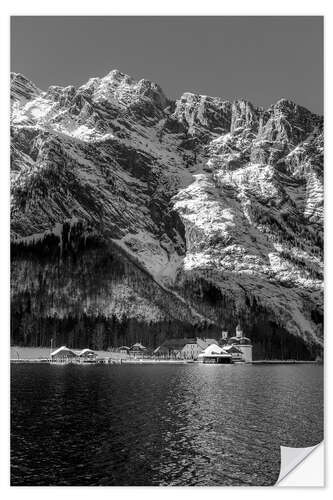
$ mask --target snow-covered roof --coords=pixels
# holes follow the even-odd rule
[[[88,354],[97,354],[94,351],[88,348],[86,348],[82,350],[77,353],[78,356],[80,356]]]
[[[210,344],[204,351],[200,353],[198,357],[201,358],[207,358],[222,357],[226,357],[231,358],[231,355],[222,348],[216,344]]]
[[[144,346],[140,343],[136,343],[132,345],[130,349],[133,349],[131,350],[135,349],[146,350],[146,347]]]
[[[228,344],[231,344],[235,343],[240,345],[245,344],[251,344],[251,340],[249,338],[245,337],[237,337],[235,336],[228,339]]]
[[[74,351],[70,349],[65,346],[62,346],[60,347],[51,353],[51,356],[54,356],[62,352],[65,353],[71,354],[75,356],[77,355]]]
[[[213,344],[218,345],[218,343],[216,339],[210,338],[205,338],[204,341],[209,345]]]
[[[231,353],[236,353],[243,354],[242,351],[235,346],[233,345],[228,345],[223,348],[226,352]]]
[[[198,338],[196,339],[198,347],[203,350],[207,347],[208,347],[209,343],[204,340],[200,338]]]
[[[187,344],[195,344],[197,343],[197,339],[191,338],[173,338],[165,340],[161,346],[162,348],[170,350],[180,350],[184,348]]]
[[[206,356],[220,354],[226,354],[226,352],[221,347],[216,344],[211,344],[200,354]]]

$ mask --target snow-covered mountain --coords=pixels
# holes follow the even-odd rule
[[[12,339],[15,343],[48,345],[51,337],[68,344],[101,347],[139,340],[154,347],[166,337],[185,335],[218,336],[222,328],[232,333],[238,321],[254,343],[257,357],[312,357],[321,351],[323,302],[323,121],[321,117],[283,98],[267,109],[258,108],[243,100],[231,101],[186,92],[176,101],[169,100],[158,85],[146,80],[137,81],[115,69],[103,78],[93,78],[79,88],[53,86],[43,92],[21,74],[12,74],[11,159],[12,305]]]

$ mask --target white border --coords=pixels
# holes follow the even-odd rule
[[[222,2],[215,0],[205,0],[205,2],[196,2],[192,0],[170,0],[164,3],[151,0],[141,0],[138,4],[137,0],[122,0],[122,2],[111,3],[106,0],[97,0],[84,3],[80,0],[61,0],[51,3],[47,3],[40,0],[32,1],[28,3],[24,0],[5,0],[3,4],[9,14],[15,15],[138,15],[237,15],[322,15],[327,12],[327,8],[330,2],[329,0],[318,0],[314,2],[307,0],[280,0],[274,4],[263,1],[253,0],[250,3],[246,0],[235,0],[231,2]]]
[[[330,0],[303,1],[281,0],[273,2],[250,0],[224,2],[207,0],[203,2],[170,0],[166,3],[140,0],[123,0],[119,3],[95,0],[91,2],[60,0],[55,2],[2,0],[1,8],[0,26],[1,46],[1,155],[0,210],[1,258],[1,301],[2,349],[5,344],[9,350],[9,243],[9,185],[8,181],[9,149],[8,121],[9,111],[9,15],[325,15],[325,31],[326,53],[325,63],[326,83],[325,109],[326,131],[326,299],[326,318],[325,329],[326,337],[325,380],[333,380],[333,369],[327,353],[330,342],[328,330],[333,330],[331,316],[328,312],[328,303],[333,304],[330,282],[332,275],[332,265],[329,258],[332,248],[332,232],[330,227],[333,216],[333,195],[328,191],[333,189],[332,172],[333,166],[328,126],[330,97],[327,91],[332,89],[332,54],[327,52],[333,45],[332,35],[333,31]],[[9,455],[9,370],[4,349],[1,365],[1,445],[0,482],[3,497],[15,498],[21,495],[25,498],[57,498],[62,495],[84,499],[97,495],[118,497],[134,495],[137,500],[159,497],[178,496],[183,499],[188,496],[200,498],[206,494],[212,497],[225,494],[232,497],[236,495],[246,495],[250,500],[280,494],[292,497],[296,494],[301,494],[303,500],[314,496],[330,494],[329,488],[318,490],[308,489],[292,490],[277,488],[246,488],[230,487],[226,490],[219,488],[180,488],[66,488],[45,487],[33,488],[9,488],[9,471],[8,467]],[[328,392],[326,388],[326,422],[329,421],[329,412],[332,403],[328,399]],[[326,470],[332,469],[332,460],[326,460]],[[326,424],[325,442],[329,436],[329,432]]]

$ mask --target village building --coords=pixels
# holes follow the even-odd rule
[[[193,338],[174,338],[165,340],[162,345],[155,349],[154,354],[160,357],[178,359],[197,359],[198,355],[206,345],[200,338],[198,344],[197,339]]]
[[[220,337],[218,344],[222,346],[227,344],[228,338],[228,331],[223,330],[221,335],[221,339]]]
[[[142,356],[146,354],[147,354],[147,348],[140,343],[138,342],[134,344],[133,344],[130,349],[129,352],[130,354],[135,356],[136,358],[138,355]]]
[[[222,348],[216,344],[211,344],[202,352],[198,356],[198,361],[207,364],[229,364],[233,362],[232,356],[228,353]]]
[[[51,360],[51,362],[61,362],[65,363],[70,362],[77,358],[77,353],[74,351],[70,349],[65,346],[61,346],[61,347],[57,349],[50,354]]]
[[[123,354],[129,354],[130,349],[131,348],[126,346],[122,346],[118,348],[119,352]]]
[[[213,339],[189,338],[175,338],[171,339],[167,339],[154,351],[154,355],[165,358],[181,359],[185,359],[194,360],[198,359],[199,354],[211,344],[218,343]]]
[[[236,330],[236,336],[232,337],[227,340],[227,344],[231,346],[234,346],[242,352],[243,356],[243,360],[246,362],[252,363],[252,350],[253,348],[251,340],[248,337],[244,336],[243,332],[240,326],[241,325],[237,325]]]
[[[207,347],[212,343],[215,343],[213,342],[207,342],[208,339],[206,339],[196,338],[196,342],[199,349],[200,349],[199,353]]]
[[[92,362],[96,361],[97,355],[95,352],[90,349],[86,348],[77,353],[77,355],[79,359],[80,362]]]
[[[205,338],[204,341],[206,344],[206,346],[208,346],[212,344],[213,344],[219,345],[219,343],[216,339],[212,338]]]
[[[232,356],[233,361],[244,361],[243,354],[243,353],[239,348],[234,345],[225,345],[224,347],[223,345],[223,350]]]

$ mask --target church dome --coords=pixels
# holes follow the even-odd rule
[[[230,337],[228,340],[228,344],[239,344],[239,342],[241,338],[239,337],[233,336],[235,337]]]
[[[248,338],[243,336],[241,337],[237,337],[235,336],[228,339],[228,344],[246,345],[251,344],[251,340]]]
[[[251,340],[249,338],[245,337],[241,337],[239,340],[241,341],[238,343],[243,344],[251,344]]]

